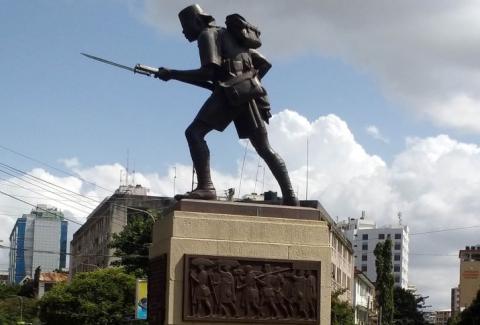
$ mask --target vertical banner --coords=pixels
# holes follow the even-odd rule
[[[147,318],[147,280],[145,279],[137,279],[136,282],[136,300],[135,319],[141,319],[146,320]]]

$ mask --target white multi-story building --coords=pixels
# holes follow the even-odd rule
[[[67,233],[68,223],[64,218],[63,213],[56,208],[40,204],[28,214],[24,214],[21,218],[18,218],[10,235],[10,246],[9,279],[10,283],[19,283],[27,276],[32,279],[36,268],[40,266],[42,270],[47,272],[65,268],[66,264]]]
[[[374,221],[366,219],[364,211],[360,219],[351,218],[338,224],[338,225],[344,232],[346,236],[353,244],[355,255],[355,267],[365,273],[374,283],[376,280],[376,273],[374,249],[378,243],[390,238],[392,242],[392,260],[395,285],[405,289],[408,287],[409,233],[408,226],[404,225],[377,227]]]
[[[354,286],[354,299],[353,303],[355,314],[355,324],[359,325],[363,325],[374,324],[373,319],[376,319],[377,315],[375,299],[375,286],[365,274],[359,270],[355,269]]]

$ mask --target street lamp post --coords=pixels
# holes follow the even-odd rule
[[[15,297],[19,299],[20,301],[20,321],[22,325],[23,323],[23,297],[21,296],[16,295],[12,295],[7,297]]]
[[[151,213],[145,210],[135,208],[128,206],[126,206],[126,208],[134,211],[142,212],[146,214],[152,219],[153,223],[155,223],[156,219]]]

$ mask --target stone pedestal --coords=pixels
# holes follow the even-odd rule
[[[153,242],[150,252],[150,259],[152,263],[152,276],[149,282],[149,313],[150,325],[198,325],[215,324],[222,325],[240,323],[247,324],[296,324],[300,323],[330,325],[331,265],[331,251],[329,247],[329,232],[327,223],[321,220],[320,211],[312,208],[291,207],[256,204],[209,201],[181,200],[171,213],[155,223],[153,234]],[[237,260],[243,258],[258,261],[266,260],[268,265],[290,265],[289,262],[298,261],[314,263],[319,266],[316,292],[319,312],[315,317],[315,321],[297,322],[272,318],[268,320],[249,319],[241,318],[233,320],[209,319],[203,315],[199,320],[184,320],[184,282],[190,280],[184,265],[185,255],[196,255],[230,257]],[[284,277],[295,278],[295,271],[293,270]],[[261,279],[266,281],[265,273]],[[284,264],[275,264],[277,260]]]

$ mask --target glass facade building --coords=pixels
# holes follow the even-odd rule
[[[12,283],[19,283],[27,276],[32,279],[36,268],[40,266],[43,272],[49,272],[58,269],[64,269],[66,266],[66,256],[68,223],[64,218],[63,213],[56,208],[45,205],[39,205],[28,214],[24,214],[21,218],[18,218],[10,235],[9,281]]]

